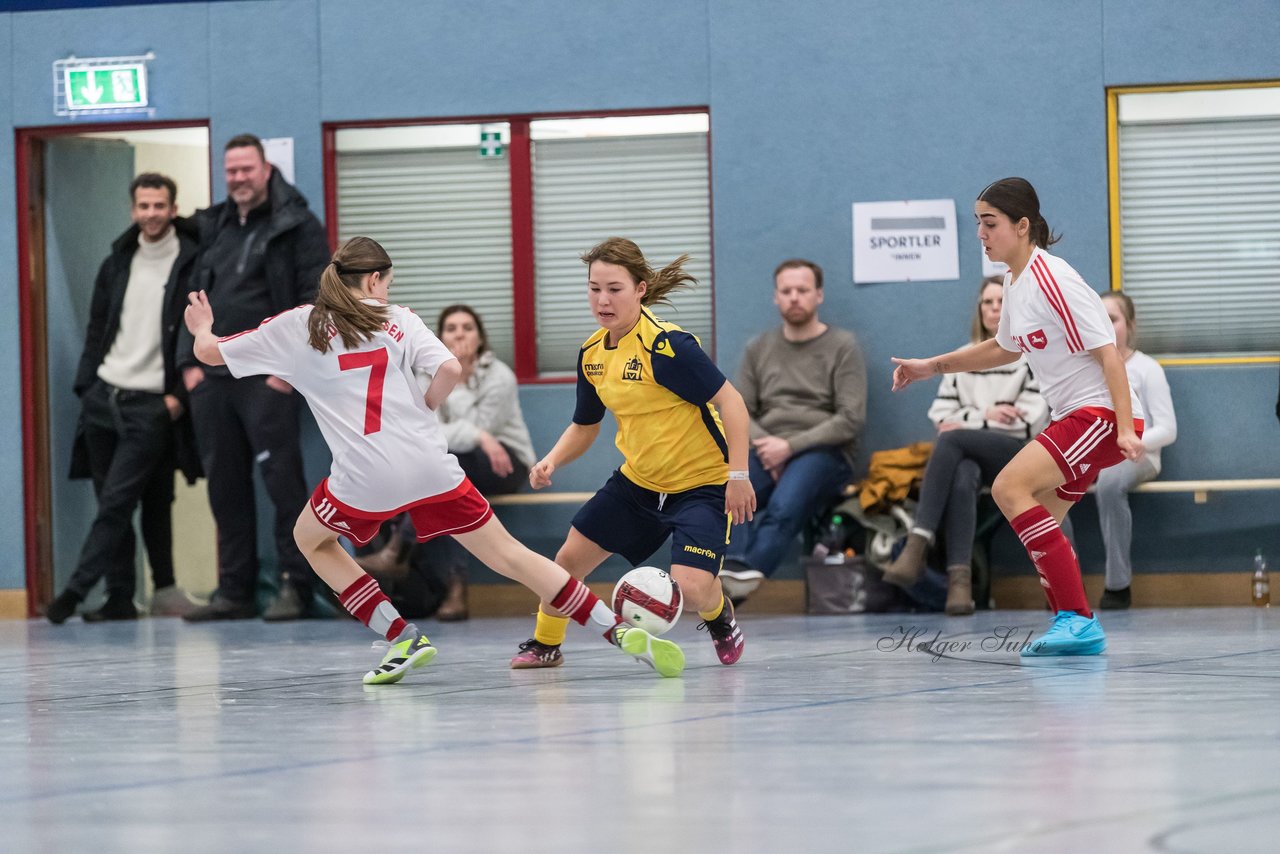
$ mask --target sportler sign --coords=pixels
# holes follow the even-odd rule
[[[853,203],[853,270],[855,283],[955,280],[959,278],[959,262],[954,199]]]

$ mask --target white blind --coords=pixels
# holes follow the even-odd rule
[[[1123,125],[1119,126],[1120,222],[1123,288],[1136,302],[1139,334],[1138,346],[1149,353],[1187,355],[1272,353],[1280,347],[1280,118],[1266,118]]]
[[[611,235],[633,239],[656,270],[687,252],[692,258],[685,268],[700,281],[693,290],[673,293],[670,305],[655,306],[657,315],[697,335],[709,352],[711,341],[711,247],[707,134],[683,134],[562,140],[536,140],[533,144],[533,200],[539,373],[574,373],[580,344],[597,328],[587,303],[586,268],[578,258],[587,250]]]
[[[439,310],[455,302],[471,305],[483,319],[491,348],[502,361],[513,364],[511,231],[509,166],[505,159],[481,159],[473,147],[346,152],[337,154],[337,198],[340,241],[360,234],[374,238],[382,244],[396,265],[391,300],[414,309],[433,332]]]

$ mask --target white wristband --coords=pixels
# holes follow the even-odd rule
[[[728,474],[728,480],[749,480],[749,471],[735,471],[731,470]]]

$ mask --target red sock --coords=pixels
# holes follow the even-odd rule
[[[602,601],[583,583],[575,578],[571,577],[552,601],[551,606],[559,612],[568,616],[580,625],[585,625],[591,617],[594,607]]]
[[[340,594],[340,600],[345,609],[365,625],[384,636],[389,641],[394,641],[403,631],[407,625],[373,578],[367,574],[363,575]]]
[[[1011,520],[1011,525],[1031,557],[1039,575],[1051,608],[1056,612],[1061,610],[1072,611],[1086,617],[1093,617],[1087,601],[1077,557],[1057,522],[1043,506],[1038,505]]]

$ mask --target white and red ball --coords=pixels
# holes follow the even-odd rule
[[[654,567],[639,567],[628,572],[619,580],[613,591],[612,602],[614,611],[628,623],[643,629],[656,636],[664,634],[674,626],[682,613],[683,599],[679,586],[668,572]]]

